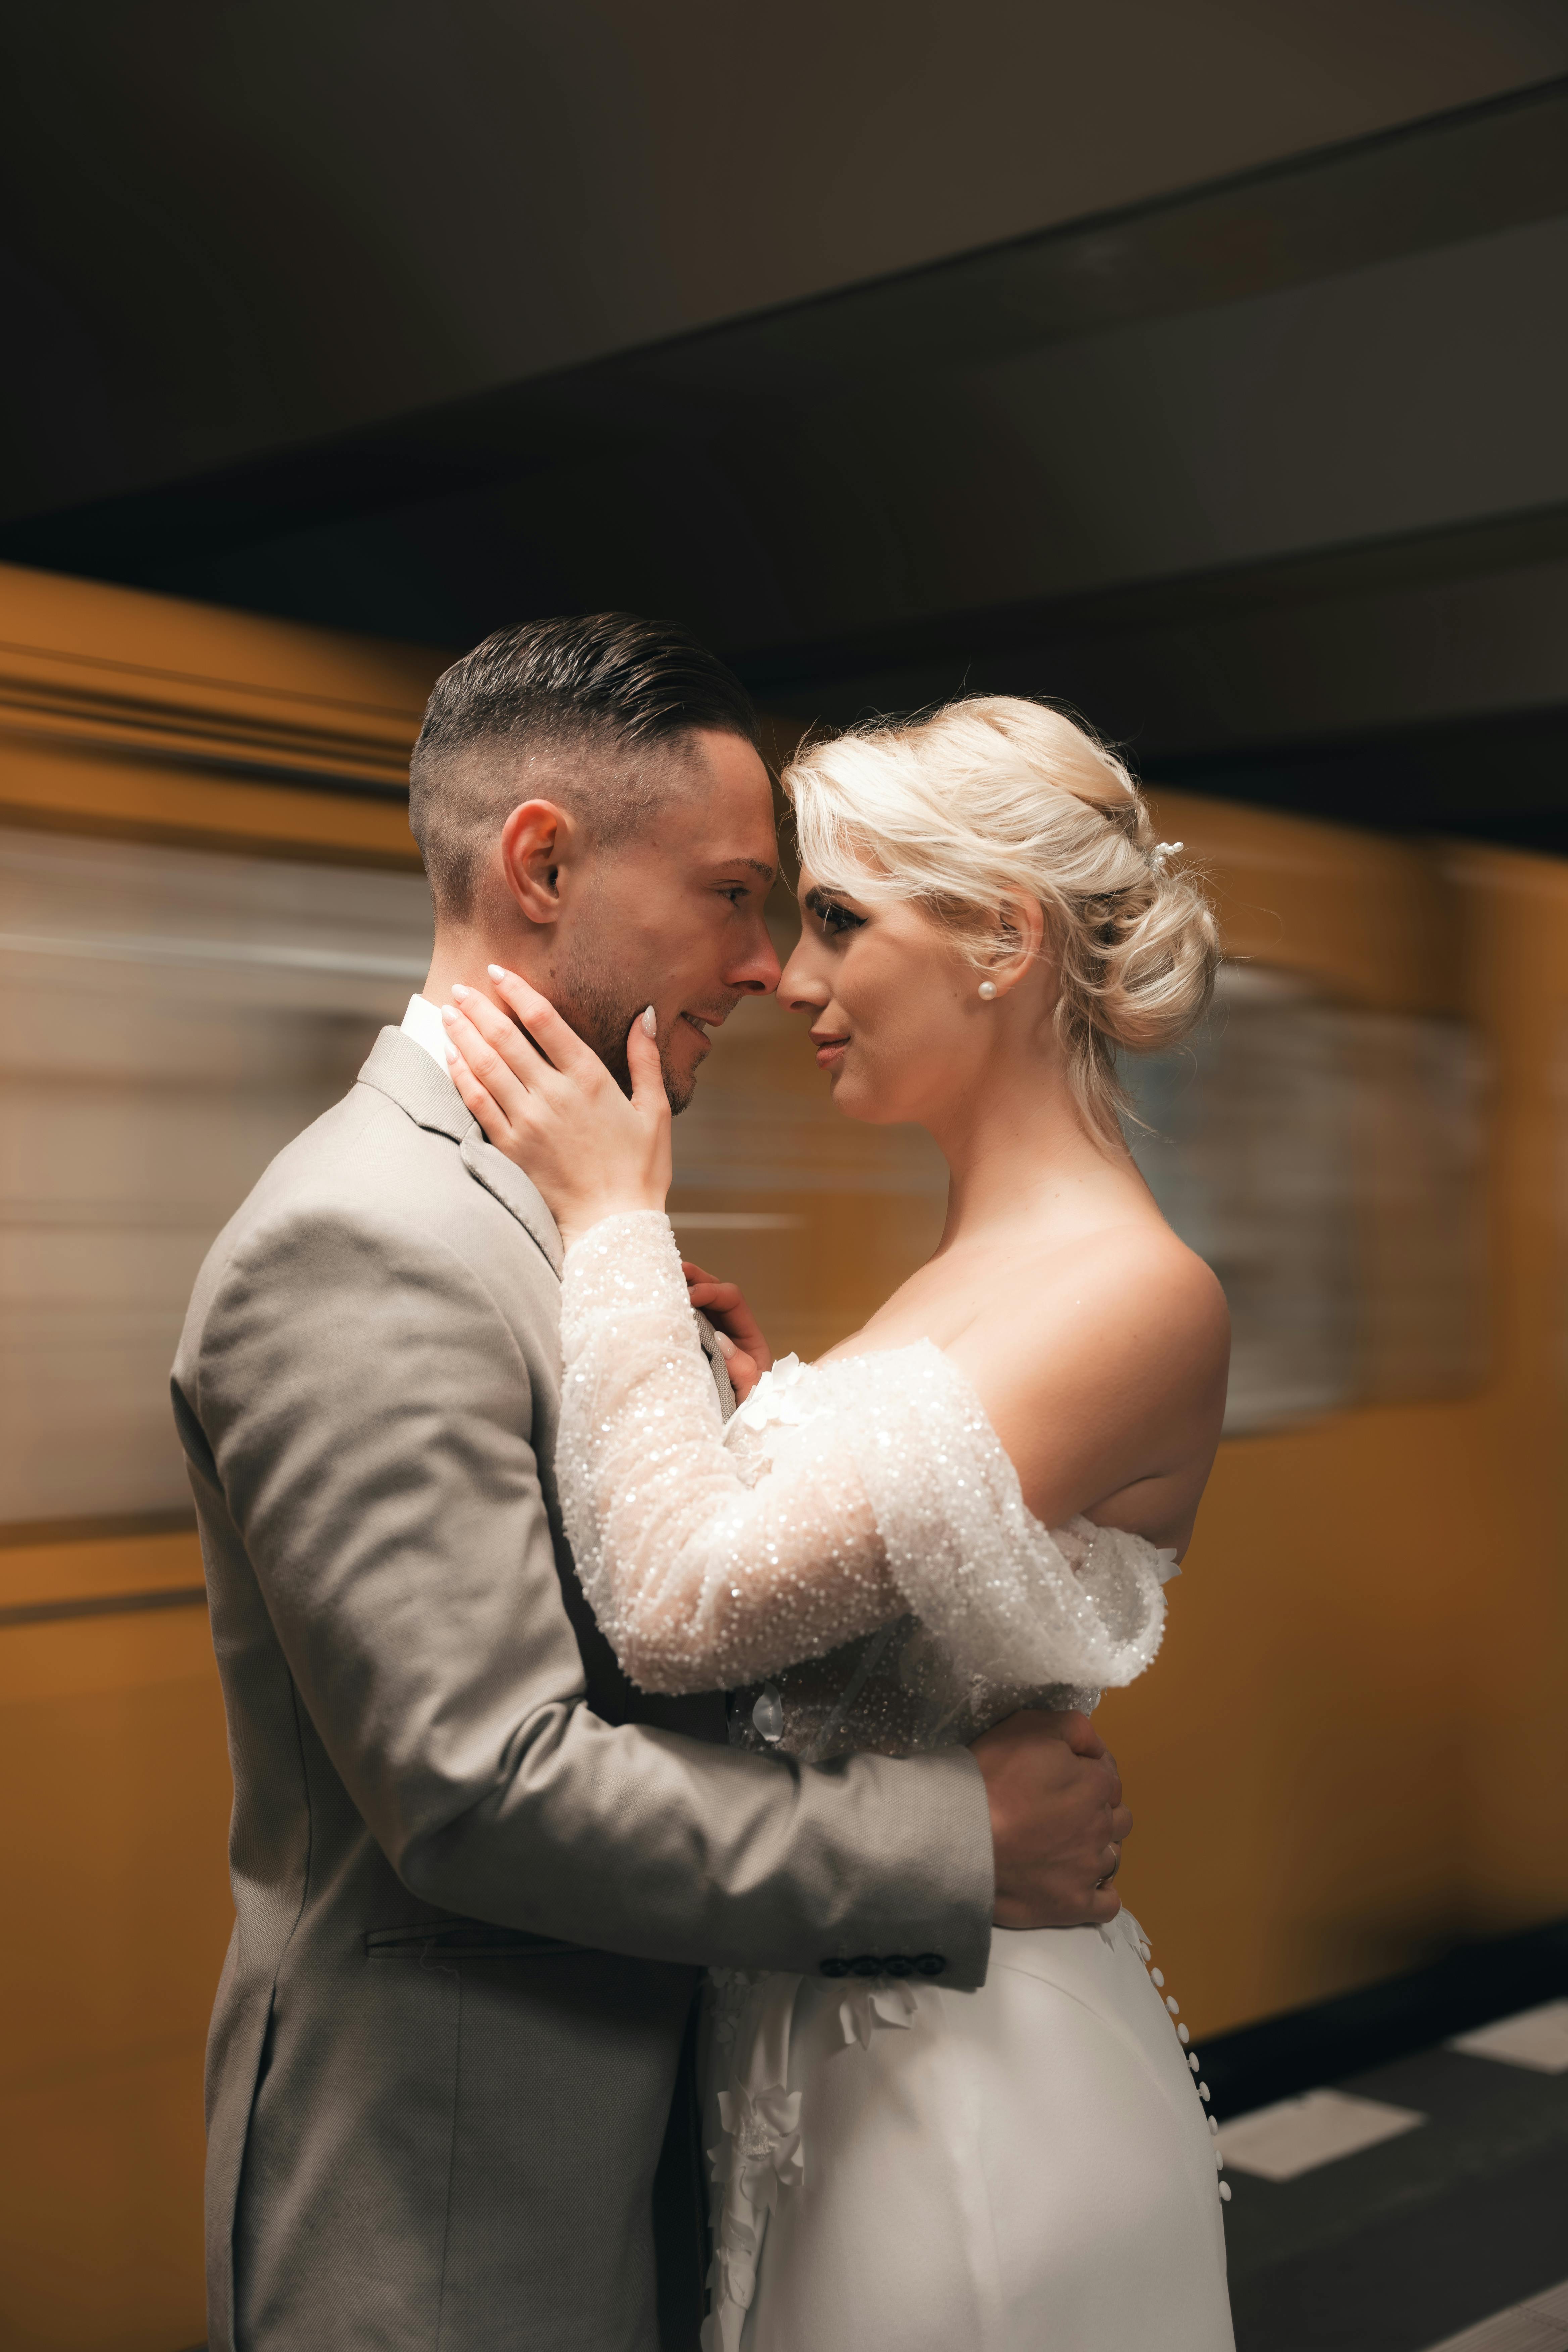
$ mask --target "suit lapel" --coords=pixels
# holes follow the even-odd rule
[[[388,1025],[381,1030],[371,1053],[358,1075],[358,1081],[384,1093],[420,1126],[458,1140],[475,1124],[448,1076],[438,1069],[429,1055],[402,1030]]]
[[[474,1121],[460,1140],[461,1156],[470,1174],[498,1200],[527,1231],[547,1258],[558,1278],[562,1272],[564,1254],[559,1229],[552,1213],[534,1184],[507,1156],[491,1146]],[[719,1397],[722,1417],[727,1421],[735,1409],[735,1398],[726,1366],[709,1319],[699,1311],[694,1314],[700,1339]]]
[[[564,1254],[559,1231],[552,1215],[535,1186],[521,1170],[489,1142],[476,1122],[471,1121],[460,1142],[461,1157],[471,1176],[501,1203],[537,1244],[559,1278]]]
[[[699,1309],[695,1317],[703,1350],[708,1360],[721,1404],[721,1417],[727,1422],[735,1411],[736,1400],[724,1359],[715,1341],[712,1326]]]
[[[384,1093],[421,1127],[446,1136],[458,1144],[467,1170],[525,1230],[559,1277],[563,1256],[560,1235],[552,1215],[531,1181],[487,1140],[449,1079],[421,1046],[399,1029],[384,1028],[359,1075],[360,1081]]]
[[[560,1234],[552,1214],[531,1180],[485,1138],[447,1076],[437,1068],[428,1054],[398,1028],[383,1028],[358,1079],[384,1093],[421,1127],[446,1135],[458,1144],[463,1162],[472,1178],[489,1192],[529,1234],[559,1278],[563,1255]],[[706,1316],[696,1314],[702,1349],[709,1361],[724,1419],[734,1411],[735,1399],[725,1364]]]

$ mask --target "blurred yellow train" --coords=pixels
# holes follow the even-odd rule
[[[0,569],[0,1720],[7,1931],[0,1947],[0,2334],[8,2347],[176,2352],[201,2340],[202,2038],[228,1927],[225,1733],[165,1380],[187,1289],[209,1240],[273,1151],[349,1084],[380,1022],[397,1019],[425,970],[428,907],[397,793],[436,655]],[[1238,2025],[1401,1970],[1455,1943],[1568,1912],[1563,1215],[1568,1033],[1568,865],[1469,845],[1414,845],[1178,793],[1158,794],[1159,823],[1210,876],[1230,956],[1213,1022],[1193,1053],[1132,1072],[1145,1171],[1169,1213],[1226,1280],[1237,1327],[1230,1420],[1157,1672],[1103,1709],[1139,1821],[1123,1882],[1200,2033]],[[678,1135],[675,1221],[691,1254],[742,1280],[776,1346],[810,1353],[855,1326],[939,1230],[942,1171],[918,1135],[839,1121],[788,1014],[753,1003],[732,1017]]]

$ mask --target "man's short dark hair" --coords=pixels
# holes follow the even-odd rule
[[[695,730],[718,730],[758,742],[757,714],[739,677],[679,625],[611,613],[527,622],[495,632],[442,674],[431,693],[411,762],[410,820],[438,908],[459,915],[468,910],[482,862],[510,809],[535,793],[562,802],[599,845],[634,835],[680,782],[680,754]],[[530,779],[527,769],[537,753],[549,759],[551,776]]]

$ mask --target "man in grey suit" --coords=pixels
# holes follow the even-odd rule
[[[174,1371],[174,1404],[197,1502],[236,1784],[230,1856],[237,1917],[209,2047],[208,2268],[212,2352],[647,2352],[689,2338],[700,2222],[665,2230],[660,2295],[651,2209],[661,2148],[679,2198],[681,2051],[702,1966],[929,1975],[962,1990],[984,1980],[993,1928],[1105,1918],[1126,1816],[1111,1761],[1082,1719],[1017,1716],[967,1751],[807,1768],[727,1745],[724,1700],[653,1701],[629,1687],[584,1605],[563,1535],[552,1465],[558,1406],[558,1232],[536,1191],[480,1134],[447,1076],[437,1007],[455,980],[481,987],[492,959],[527,974],[615,1067],[633,1013],[655,1003],[672,1103],[688,1101],[712,1024],[779,974],[762,914],[775,855],[770,793],[744,689],[683,633],[611,614],[500,632],[438,681],[414,759],[411,808],[438,913],[432,974],[400,1030],[384,1030],[351,1093],[277,1158],[213,1248],[196,1285]]]

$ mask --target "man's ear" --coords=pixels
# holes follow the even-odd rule
[[[507,887],[522,915],[531,923],[547,926],[559,919],[563,872],[580,852],[579,830],[567,812],[555,803],[537,798],[517,805],[507,818],[500,835],[501,866]]]

